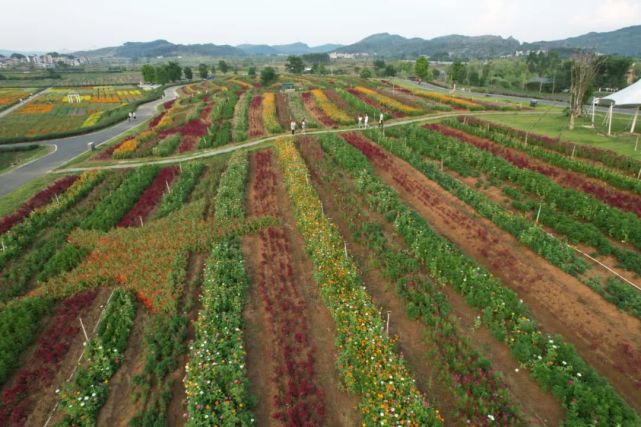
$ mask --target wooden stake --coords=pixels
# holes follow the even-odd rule
[[[166,184],[167,192],[170,193],[171,193],[171,189],[169,185],[167,180],[166,179]]]
[[[86,342],[90,341],[87,333],[83,322],[80,316],[79,319],[85,338]]]
[[[540,203],[537,214],[535,223],[537,223],[538,224],[541,212],[542,207],[542,203]]]
[[[346,243],[345,241],[344,243],[344,250],[345,256],[347,259],[348,255]]]
[[[444,161],[443,157],[441,157],[440,168],[441,171],[443,171],[444,167]]]
[[[387,311],[386,329],[386,334],[389,338],[389,331],[390,317],[391,311]]]
[[[529,134],[530,133],[526,132],[525,137],[525,143],[527,146],[528,142],[528,138]]]
[[[59,197],[56,193],[55,197],[57,205],[58,204],[60,203],[59,198]]]
[[[182,163],[179,163],[180,172],[182,173],[183,172]]]
[[[638,147],[639,141],[639,136],[637,136],[634,150],[636,152]]]
[[[576,147],[576,145],[574,145],[573,148],[571,155],[571,158],[574,158]]]
[[[637,179],[641,179],[641,167],[637,176]]]
[[[141,216],[139,216],[140,224],[142,228],[144,225],[144,224],[143,220]]]
[[[2,238],[1,242],[2,246],[2,251],[5,252],[6,250],[5,243],[4,245],[4,241]]]

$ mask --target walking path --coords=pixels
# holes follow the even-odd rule
[[[24,98],[22,102],[19,102],[8,108],[7,109],[0,112],[0,118],[1,118],[9,114],[15,110],[24,106],[32,101],[44,93],[51,88],[47,88],[43,90],[25,99]]]
[[[48,173],[64,165],[74,158],[88,151],[88,145],[91,141],[97,146],[106,142],[128,131],[134,127],[153,117],[157,114],[157,107],[163,103],[176,98],[179,87],[172,87],[165,90],[165,97],[139,106],[136,112],[138,120],[130,121],[123,121],[111,127],[87,134],[64,138],[38,142],[37,144],[53,146],[54,150],[50,153],[31,162],[22,165],[0,176],[0,196],[10,193],[30,181]]]
[[[55,173],[74,173],[99,169],[119,169],[140,167],[146,165],[162,165],[178,163],[215,156],[254,146],[281,138],[291,138],[290,133],[284,133],[255,140],[207,150],[202,150],[192,153],[169,157],[161,159],[118,161],[108,165],[84,167],[74,167],[56,170]],[[388,122],[385,128],[401,126],[421,122],[467,115],[481,116],[491,114],[491,115],[504,114],[536,115],[545,114],[545,112],[534,111],[520,112],[511,111],[507,112],[488,111],[484,112],[460,112],[455,112],[417,117],[411,119]],[[305,135],[315,135],[350,132],[364,130],[355,126],[335,129],[328,129],[306,132]],[[369,129],[376,129],[374,126]],[[295,136],[300,137],[300,133]]]

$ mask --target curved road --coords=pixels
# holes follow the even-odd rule
[[[88,142],[94,142],[97,146],[123,133],[156,115],[158,106],[165,102],[176,98],[179,87],[175,86],[165,89],[165,97],[139,106],[136,112],[137,120],[133,121],[124,121],[110,127],[92,133],[59,139],[35,142],[31,142],[55,147],[53,152],[21,166],[6,173],[0,175],[0,196],[6,195],[32,180],[46,174],[63,165],[75,157],[88,151]]]

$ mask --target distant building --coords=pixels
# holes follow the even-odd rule
[[[331,52],[329,55],[330,59],[353,59],[363,57],[367,57],[370,55],[367,53],[348,53]]]

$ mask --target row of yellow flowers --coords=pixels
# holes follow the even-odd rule
[[[419,114],[422,112],[419,108],[404,104],[395,99],[380,93],[374,90],[361,86],[357,86],[355,90],[367,96],[372,98],[381,104],[393,110],[410,115],[415,114]]]
[[[88,127],[94,126],[98,121],[102,115],[103,111],[98,111],[88,116],[86,120],[83,122],[82,126],[83,128]]]
[[[418,389],[402,357],[395,352],[392,340],[386,337],[378,310],[367,293],[353,261],[345,252],[344,243],[337,229],[324,215],[319,197],[309,182],[307,168],[292,142],[282,139],[276,143],[280,165],[294,210],[297,225],[305,240],[308,252],[314,262],[314,275],[320,287],[323,298],[331,313],[336,325],[336,340],[339,348],[338,365],[342,380],[350,391],[361,396],[360,408],[363,425],[387,425],[422,426],[441,425],[442,421],[438,411],[430,406]]]
[[[315,89],[311,91],[311,92],[316,102],[326,115],[336,122],[340,124],[346,125],[353,124],[353,119],[345,112],[339,109],[326,95],[321,89]]]
[[[263,123],[265,127],[269,133],[279,133],[283,131],[283,130],[278,120],[276,108],[276,98],[274,92],[268,92],[263,95],[262,104],[262,115]]]
[[[421,90],[412,91],[417,95],[440,103],[442,103],[471,110],[480,110],[484,108],[482,106],[469,100],[462,98],[455,97],[440,93]]]

